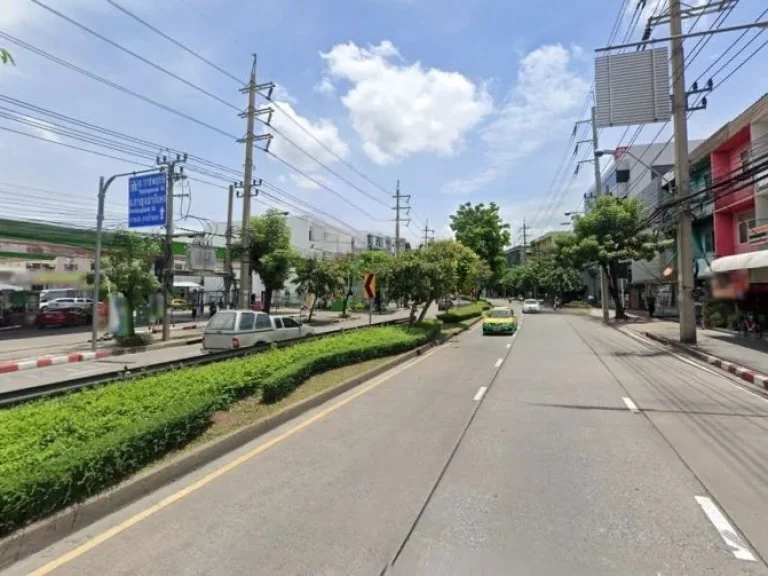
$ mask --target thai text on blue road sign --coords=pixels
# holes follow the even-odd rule
[[[166,222],[166,202],[167,177],[165,173],[156,173],[137,176],[129,178],[128,184],[129,188],[129,227],[156,226],[164,226]]]

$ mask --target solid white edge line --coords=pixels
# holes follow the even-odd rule
[[[480,387],[473,399],[474,401],[478,402],[482,399],[484,395],[487,390],[487,387],[483,386],[484,387]]]
[[[496,368],[500,367],[503,362],[503,358],[498,358],[494,366]]]
[[[630,411],[634,413],[638,413],[639,409],[632,399],[628,397],[623,397],[623,400],[625,404]]]
[[[744,542],[739,534],[731,525],[727,519],[710,498],[701,496],[695,496],[695,499],[709,519],[715,527],[726,544],[737,559],[748,561],[756,561],[755,557]]]

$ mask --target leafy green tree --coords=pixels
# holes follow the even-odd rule
[[[492,282],[499,283],[505,267],[504,249],[510,242],[509,224],[502,221],[499,211],[499,206],[492,202],[488,205],[481,203],[473,206],[470,202],[460,206],[456,213],[450,217],[450,225],[456,240],[476,253],[482,260],[486,262],[492,274]]]
[[[0,62],[3,64],[15,64],[15,63],[11,54],[9,51],[3,48],[0,48]]]
[[[389,285],[392,297],[408,301],[411,305],[411,321],[415,318],[416,308],[422,307],[418,322],[423,320],[431,303],[452,293],[461,292],[466,293],[472,291],[477,285],[479,275],[483,269],[483,264],[475,253],[460,243],[452,240],[435,241],[423,250],[407,253],[397,258],[393,263]]]
[[[335,293],[343,289],[345,285],[345,279],[343,271],[336,262],[327,260],[319,260],[315,257],[299,257],[296,262],[295,269],[296,278],[295,279],[300,291],[315,295],[309,311],[308,321],[311,321],[316,304],[319,299],[329,298]]]
[[[289,278],[297,255],[291,248],[290,230],[285,217],[279,210],[270,209],[265,214],[253,217],[250,222],[248,234],[248,255],[250,263],[251,271],[258,274],[265,288],[265,296],[263,306],[265,312],[270,313],[273,292],[283,289]],[[236,257],[239,250],[233,250]]]
[[[625,318],[624,306],[619,296],[618,276],[620,261],[650,261],[672,242],[663,237],[659,231],[649,229],[645,224],[645,205],[639,198],[617,198],[610,195],[604,195],[597,198],[589,213],[574,218],[574,233],[557,238],[555,252],[560,262],[566,262],[578,269],[589,263],[596,263],[607,277],[609,294],[613,300],[617,318]]]
[[[341,317],[347,316],[347,311],[349,299],[352,293],[352,289],[355,283],[362,280],[362,275],[360,267],[360,260],[353,255],[343,255],[336,262],[344,287],[344,291]]]
[[[109,253],[104,263],[103,271],[104,279],[102,287],[108,286],[112,290],[120,293],[125,297],[127,306],[127,337],[135,337],[135,330],[133,313],[136,307],[146,303],[148,297],[159,288],[160,284],[153,272],[154,263],[162,253],[161,242],[156,238],[129,231],[118,231],[113,236],[110,243]]]

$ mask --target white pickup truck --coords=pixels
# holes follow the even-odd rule
[[[316,332],[312,327],[303,325],[295,319],[288,316],[274,316],[261,312],[256,312],[249,310],[223,310],[217,312],[210,320],[206,326],[203,337],[203,351],[212,352],[242,348],[304,337],[312,335]]]

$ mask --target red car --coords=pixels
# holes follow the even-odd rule
[[[90,313],[80,308],[69,308],[50,310],[38,313],[36,321],[38,328],[43,328],[51,326],[58,326],[65,327],[90,324]]]

